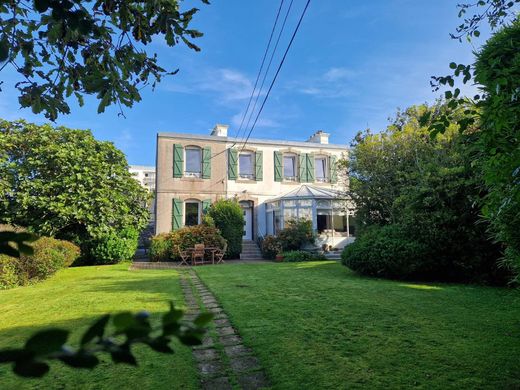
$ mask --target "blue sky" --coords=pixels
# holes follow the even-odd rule
[[[449,0],[376,0],[361,2],[348,2],[344,0],[312,0],[301,27],[252,137],[304,140],[319,128],[331,133],[331,142],[348,144],[358,130],[369,127],[375,131],[381,130],[398,107],[404,108],[410,105],[433,101],[439,95],[432,92],[429,85],[430,75],[447,74],[449,61],[471,63],[473,58],[471,45],[450,40],[448,35],[460,22],[457,16],[456,2]],[[206,34],[195,42],[203,49],[199,54],[182,46],[169,48],[158,38],[148,49],[157,52],[163,66],[169,69],[181,69],[177,75],[164,79],[152,93],[150,89],[143,91],[143,101],[124,111],[127,118],[118,117],[116,108],[110,108],[102,115],[96,113],[97,103],[90,99],[82,109],[72,104],[72,114],[58,118],[57,124],[76,128],[91,129],[97,138],[112,141],[127,154],[129,163],[153,165],[155,161],[155,136],[158,131],[182,132],[208,134],[215,123],[230,124],[229,134],[235,136],[248,100],[279,3],[278,0],[247,1],[239,0],[213,0],[209,7],[196,0],[184,2],[184,7],[195,5],[201,9],[191,25]],[[14,71],[4,70],[1,79],[5,81],[0,96],[0,116],[6,119],[24,118],[37,123],[45,122],[43,115],[35,116],[28,110],[20,110],[13,85],[16,80]],[[306,0],[294,0],[292,13],[287,22],[286,33],[280,44],[280,54],[285,47]],[[477,44],[481,44],[488,34],[483,34]],[[273,71],[278,63],[278,56],[272,65]]]

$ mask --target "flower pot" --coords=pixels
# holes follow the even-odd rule
[[[277,262],[283,262],[283,256],[281,255],[276,255],[275,260]]]

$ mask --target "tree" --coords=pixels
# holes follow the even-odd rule
[[[149,213],[145,206],[147,193],[130,174],[125,156],[109,142],[96,141],[89,131],[31,124],[24,121],[0,121],[0,217],[0,222],[25,226],[37,233],[72,240],[80,244],[83,251],[89,240],[98,239],[110,233],[116,233],[128,228],[140,230],[146,226]]]
[[[71,111],[67,101],[73,94],[81,106],[85,95],[94,95],[99,101],[98,112],[103,112],[106,107],[113,104],[130,107],[141,99],[140,90],[151,83],[153,87],[165,76],[175,74],[178,70],[168,71],[159,65],[157,55],[148,53],[145,49],[154,39],[164,39],[168,46],[174,46],[182,42],[195,51],[201,50],[191,40],[203,35],[189,26],[198,8],[181,11],[179,0],[154,0],[138,1],[116,0],[36,0],[32,1],[4,0],[0,2],[0,57],[1,69],[8,65],[14,67],[21,79],[15,86],[19,92],[20,107],[31,107],[34,113],[43,112],[47,118],[54,121],[60,114],[67,114]],[[209,4],[208,0],[201,0],[204,4]]]
[[[427,124],[423,126],[419,119],[427,112],[433,115],[432,120],[436,120],[435,113],[449,111],[449,107],[442,104],[433,107],[421,106],[399,111],[394,121],[380,134],[365,133],[358,136],[346,164],[351,178],[351,195],[357,207],[356,218],[360,234],[356,241],[345,249],[345,263],[366,274],[397,278],[433,280],[503,282],[503,276],[497,265],[498,249],[488,238],[485,224],[480,219],[480,210],[476,201],[481,195],[479,170],[472,166],[467,144],[472,136],[472,132],[461,134],[453,122],[446,131],[431,138]],[[451,115],[464,116],[463,109]]]

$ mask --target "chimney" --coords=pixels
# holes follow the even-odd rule
[[[216,124],[211,133],[212,137],[213,136],[227,137],[228,125],[218,124]]]
[[[308,142],[313,143],[328,144],[329,142],[329,133],[326,133],[321,130],[319,130],[313,134],[307,141]]]

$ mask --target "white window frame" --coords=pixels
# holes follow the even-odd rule
[[[202,148],[201,148],[197,146],[186,146],[184,149],[184,176],[189,177],[201,177],[202,175],[202,165],[203,153]],[[188,150],[197,150],[199,153],[200,158],[199,161],[199,172],[188,172],[187,169],[187,164],[188,160],[187,158]]]
[[[253,180],[255,179],[255,156],[254,152],[250,151],[243,151],[245,152],[240,152],[238,156],[238,175],[240,179]],[[240,156],[242,155],[249,155],[251,160],[251,173],[249,174],[243,174],[239,171],[241,171],[240,162]]]
[[[184,222],[184,226],[195,226],[193,225],[188,225],[186,224],[187,216],[187,204],[197,204],[198,210],[197,221],[197,225],[201,225],[202,209],[202,202],[196,199],[189,199],[184,201],[184,208],[183,213],[184,219],[183,224]]]
[[[314,161],[314,171],[315,181],[318,182],[327,182],[329,181],[328,168],[328,164],[329,164],[327,156],[319,155],[320,156],[315,156]],[[317,162],[319,161],[324,161],[324,178],[318,178],[318,177],[316,173]]]
[[[298,181],[298,159],[296,154],[292,153],[284,153],[282,157],[282,168],[283,180],[286,181]],[[288,158],[292,158],[294,163],[293,164],[293,172],[294,176],[286,176],[285,173],[285,159]]]

